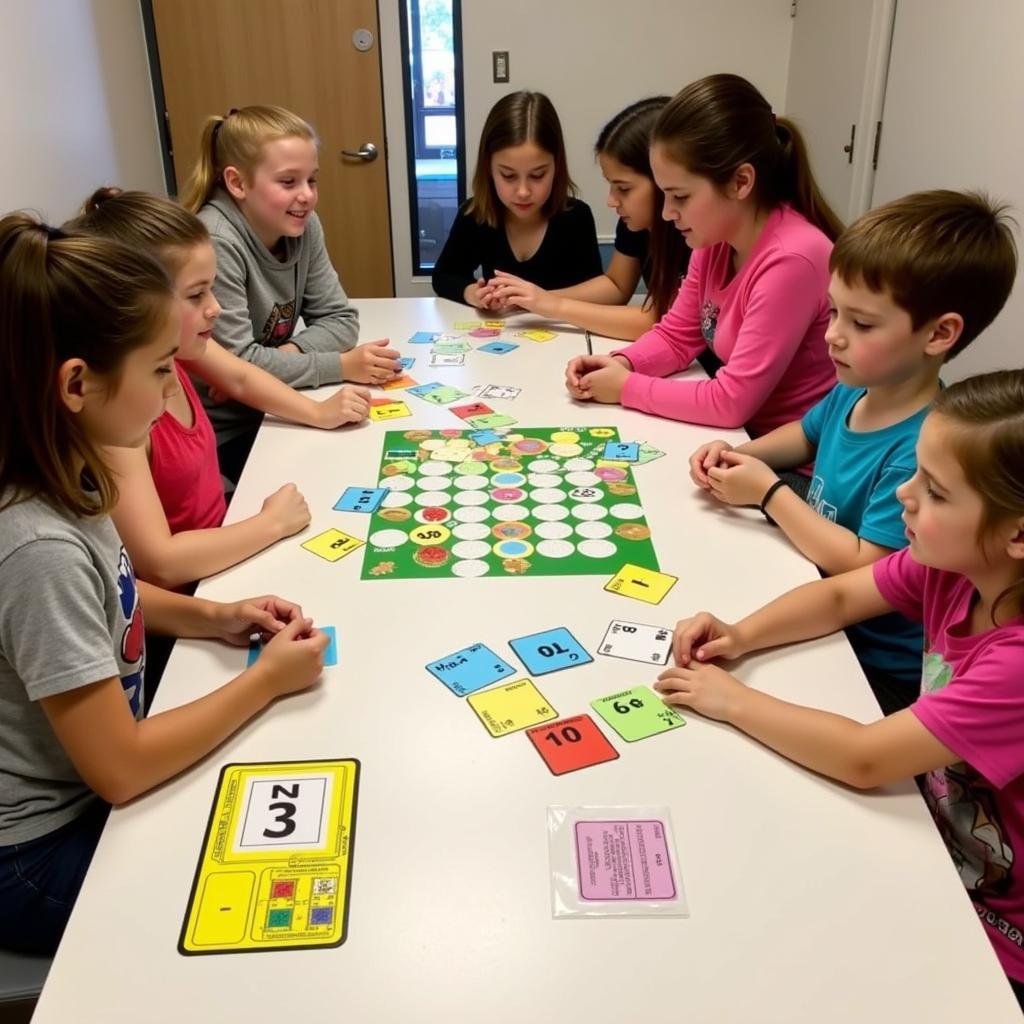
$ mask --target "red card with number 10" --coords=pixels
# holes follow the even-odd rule
[[[590,716],[585,714],[534,727],[526,731],[527,735],[554,775],[563,774],[618,758],[619,754],[600,730]]]

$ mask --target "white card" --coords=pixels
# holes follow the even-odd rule
[[[431,367],[454,366],[461,366],[465,364],[465,353],[443,353],[431,352],[429,358],[429,364]]]
[[[479,394],[481,398],[504,399],[514,399],[520,394],[522,389],[514,386],[494,385],[485,385],[480,389]]]
[[[672,629],[617,620],[612,620],[598,649],[599,654],[651,664],[664,665],[668,663],[672,641]]]

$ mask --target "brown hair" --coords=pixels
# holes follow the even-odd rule
[[[117,487],[96,443],[82,431],[78,418],[68,410],[58,395],[58,369],[66,360],[80,357],[92,371],[110,379],[115,389],[121,364],[129,352],[151,342],[168,317],[174,295],[166,273],[154,258],[136,249],[110,239],[67,236],[20,212],[0,219],[0,493],[3,506],[38,495],[73,514],[85,516],[108,512],[116,503]],[[78,472],[80,465],[98,492],[98,503],[85,494]]]
[[[643,305],[645,309],[652,309],[657,319],[663,317],[670,307],[678,290],[681,277],[686,271],[691,253],[681,235],[667,224],[661,215],[665,195],[654,181],[650,160],[651,133],[658,116],[670,99],[666,96],[657,96],[635,102],[614,116],[602,129],[595,144],[595,153],[608,155],[626,167],[650,179],[653,188],[652,213],[648,254],[645,269],[648,293]]]
[[[952,449],[968,483],[982,497],[984,512],[977,538],[979,543],[1001,520],[1024,517],[1024,369],[992,372],[971,377],[953,384],[939,393],[932,406],[933,412],[944,416],[953,424]],[[994,626],[996,609],[1004,600],[1013,599],[1019,612],[1024,608],[1024,578],[999,594],[992,607],[992,620]]]
[[[202,131],[199,157],[179,199],[186,210],[196,214],[209,200],[218,186],[223,186],[223,175],[225,168],[233,166],[250,176],[260,162],[266,145],[279,139],[297,137],[319,144],[312,127],[302,118],[282,107],[256,105],[232,110],[225,116],[214,115],[207,118]]]
[[[84,203],[81,214],[64,225],[64,230],[71,233],[107,237],[153,253],[173,275],[180,270],[190,249],[211,239],[206,226],[194,215],[172,200],[140,191],[124,191],[111,187],[103,187],[95,191]]]
[[[552,156],[554,163],[553,181],[550,194],[542,209],[542,214],[548,218],[565,209],[571,196],[576,196],[576,187],[569,175],[562,130],[558,116],[549,98],[540,92],[519,91],[504,96],[492,107],[482,129],[477,160],[472,182],[472,196],[466,210],[478,223],[496,227],[503,222],[503,208],[494,186],[491,174],[491,161],[494,154],[501,150],[531,142]]]
[[[967,347],[995,318],[1011,291],[1016,273],[1017,255],[1006,204],[995,202],[983,193],[934,190],[911,194],[865,213],[842,234],[830,256],[830,269],[849,285],[861,280],[872,292],[888,292],[896,304],[910,315],[914,331],[929,320],[953,311],[964,320],[962,333],[945,358],[950,359]]]
[[[721,187],[728,183],[741,165],[748,162],[755,170],[754,199],[759,209],[771,210],[786,202],[835,242],[844,225],[828,204],[814,180],[803,136],[792,122],[774,114],[769,103],[751,83],[736,74],[717,74],[693,82],[676,95],[663,110],[654,128],[652,141],[664,147],[671,161]]]

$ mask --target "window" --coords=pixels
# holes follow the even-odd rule
[[[465,190],[465,156],[462,91],[460,0],[399,0],[401,7],[402,46],[407,58],[403,63],[408,152],[413,275],[429,274],[446,240]]]

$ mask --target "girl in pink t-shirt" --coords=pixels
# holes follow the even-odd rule
[[[1024,847],[1024,369],[982,375],[957,383],[938,395],[920,433],[915,475],[897,489],[910,546],[866,567],[797,588],[735,624],[726,624],[705,612],[677,624],[674,640],[675,667],[666,671],[655,685],[667,701],[734,725],[801,765],[856,787],[871,788],[916,775],[925,775],[925,796],[979,916],[1018,997],[1024,1007],[1024,883],[1019,864]],[[894,611],[923,623],[925,636],[920,697],[911,707],[867,725],[751,690],[709,661],[831,633],[859,621]]]
[[[663,213],[694,251],[686,278],[672,308],[651,330],[615,354],[576,356],[566,367],[566,386],[574,398],[622,405],[669,418],[728,428],[746,425],[754,437],[800,417],[836,383],[823,336],[828,325],[828,254],[842,227],[815,185],[801,136],[793,124],[775,116],[768,102],[748,81],[722,73],[688,85],[664,109],[654,127],[651,142],[651,165],[656,183],[665,195]],[[687,367],[708,348],[724,364],[712,380],[662,380]]]
[[[151,252],[166,267],[178,298],[183,330],[174,363],[180,386],[157,421],[144,448],[110,450],[109,462],[118,479],[119,498],[111,514],[140,578],[173,589],[224,570],[307,526],[310,516],[305,500],[293,483],[287,483],[265,499],[258,513],[223,527],[226,505],[213,428],[188,376],[195,374],[227,397],[295,422],[328,429],[367,418],[369,393],[362,388],[347,386],[325,401],[315,401],[211,341],[220,307],[212,292],[217,263],[207,229],[199,219],[171,200],[141,192],[100,189],[85,203],[85,212],[66,228],[77,232],[107,236]]]

